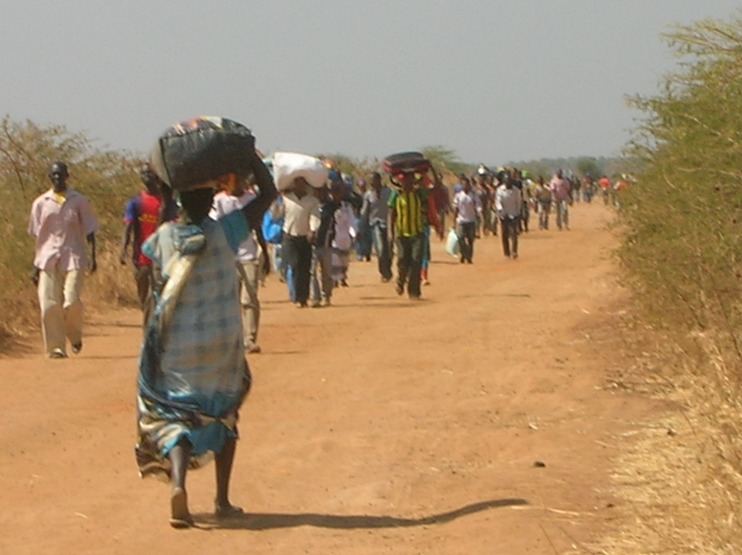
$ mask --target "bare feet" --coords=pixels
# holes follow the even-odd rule
[[[191,527],[194,523],[192,517],[188,509],[187,494],[183,488],[178,487],[174,487],[171,496],[171,512],[170,525],[174,528],[181,529]]]

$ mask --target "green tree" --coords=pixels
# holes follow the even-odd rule
[[[446,147],[438,145],[424,147],[420,150],[439,172],[447,171],[457,175],[461,173],[468,173],[473,170],[473,166],[462,162],[455,151]]]
[[[583,157],[578,160],[576,165],[578,174],[581,176],[590,176],[595,179],[599,178],[602,174],[603,170],[596,158],[590,157]]]

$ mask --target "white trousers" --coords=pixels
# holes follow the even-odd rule
[[[61,349],[66,355],[66,338],[73,345],[82,342],[83,303],[80,296],[83,283],[84,270],[63,271],[56,265],[53,269],[42,271],[39,277],[38,292],[41,314],[42,331],[46,355],[50,354],[56,349]]]

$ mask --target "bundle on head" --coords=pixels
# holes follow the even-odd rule
[[[196,188],[230,173],[242,176],[248,175],[251,171],[249,154],[255,150],[255,138],[246,126],[225,118],[209,116],[200,116],[177,124],[167,129],[158,139],[150,154],[150,165],[159,178],[177,191],[186,191]]]

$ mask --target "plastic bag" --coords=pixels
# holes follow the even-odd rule
[[[458,236],[453,228],[449,232],[447,237],[445,249],[448,254],[454,257],[459,257],[460,253],[460,249],[459,240]]]

